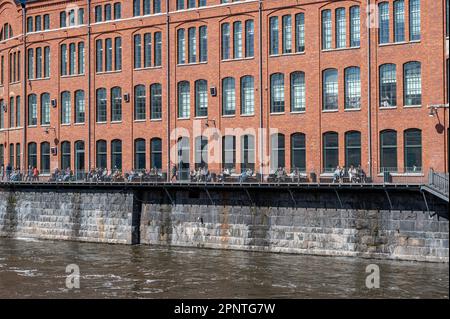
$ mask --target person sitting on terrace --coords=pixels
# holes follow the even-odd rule
[[[10,179],[10,181],[20,181],[20,169],[19,171],[16,167],[16,170],[15,168],[11,174]]]
[[[349,179],[350,183],[357,182],[357,172],[356,168],[352,165],[351,165],[348,171]]]
[[[291,178],[292,182],[299,181],[300,178],[300,174],[298,168],[294,168],[290,174],[288,176]]]
[[[337,166],[333,174],[333,183],[338,182],[340,183],[341,179],[342,170],[341,169],[339,166]]]

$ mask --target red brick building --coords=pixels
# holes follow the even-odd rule
[[[211,170],[252,168],[256,170],[280,167],[324,174],[332,172],[336,166],[361,165],[368,175],[380,180],[382,171],[388,170],[402,176],[424,177],[430,169],[448,172],[448,0],[363,0],[359,1],[287,0],[258,1],[190,0],[81,0],[77,1],[29,0],[25,6],[14,0],[0,0],[0,164],[10,164],[23,170],[30,165],[36,165],[43,174],[58,168],[80,170],[96,167],[131,169],[156,167],[166,172],[170,164],[183,161],[183,167],[191,169],[206,161]],[[241,132],[225,132],[227,128],[240,128]],[[260,151],[271,158],[261,161]],[[222,142],[212,151],[212,141]]]

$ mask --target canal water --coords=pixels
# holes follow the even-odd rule
[[[449,264],[442,264],[373,260],[355,258],[327,257],[199,249],[112,245],[57,241],[44,241],[25,239],[0,239],[0,298],[449,298]],[[380,271],[380,288],[368,289],[366,285],[366,266],[376,264]],[[80,272],[80,288],[69,289],[66,285],[67,276],[74,273],[66,273],[66,266],[76,264]],[[69,279],[70,284],[77,282]]]

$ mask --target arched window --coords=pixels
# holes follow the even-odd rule
[[[346,12],[345,8],[337,8],[335,12],[336,17],[336,48],[345,48],[346,46],[346,41],[347,35],[346,28],[347,30],[346,23]]]
[[[302,172],[306,172],[306,139],[305,134],[301,133],[295,133],[291,135],[291,168],[293,169],[297,169]]]
[[[77,179],[82,179],[84,175],[85,167],[85,143],[82,141],[76,141],[75,144],[75,168],[76,172],[75,172]]]
[[[190,86],[189,82],[185,81],[183,81],[178,83],[178,117],[181,118],[189,118],[190,116]]]
[[[270,28],[270,34],[269,32],[270,38],[270,55],[278,55],[279,53],[279,21],[278,17],[275,16],[270,18],[269,22]]]
[[[335,69],[328,69],[323,72],[323,110],[338,110],[338,71]]]
[[[280,73],[276,73],[271,75],[270,80],[271,103],[271,107],[270,109],[271,113],[279,113],[284,112],[285,108],[285,104],[284,83],[284,74]]]
[[[222,141],[222,167],[224,168],[231,169],[229,170],[235,169],[236,159],[236,138],[235,136],[227,135],[228,136],[223,136]]]
[[[348,169],[351,166],[358,167],[361,163],[361,133],[356,131],[345,132],[345,165]]]
[[[107,167],[107,144],[105,140],[98,140],[96,143],[96,167],[99,168],[106,169]]]
[[[208,114],[208,92],[207,81],[205,80],[197,80],[195,83],[195,116],[201,117],[209,115]]]
[[[396,68],[396,64],[382,64],[380,68],[379,90],[380,94],[379,98],[380,102],[380,107],[391,107],[397,105],[397,91]]]
[[[0,32],[0,41],[6,40],[13,37],[13,33],[11,25],[10,25],[7,23],[5,23],[2,28]]]
[[[255,137],[252,135],[245,135],[241,137],[241,171],[245,171],[247,169],[251,169],[253,172],[255,169]]]
[[[62,104],[61,111],[61,123],[64,124],[70,124],[71,118],[71,97],[70,92],[66,91],[64,92],[62,92],[61,97]]]
[[[404,105],[410,106],[413,105],[422,105],[422,96],[421,73],[421,62],[409,62],[404,65]]]
[[[378,32],[379,42],[380,44],[389,43],[389,3],[387,2],[382,2],[378,4],[378,10],[379,28]]]
[[[334,132],[328,132],[323,134],[323,172],[333,172],[339,164],[339,150],[338,137],[338,133]]]
[[[49,125],[50,123],[50,95],[47,93],[43,93],[41,96],[41,125]]]
[[[28,97],[28,125],[33,126],[37,125],[37,99],[36,94],[30,94]]]
[[[84,123],[85,121],[85,115],[86,111],[85,106],[85,94],[83,90],[79,90],[75,92],[75,123]]]
[[[106,93],[106,89],[104,88],[98,88],[96,92],[96,121],[99,122],[106,122],[107,118],[107,106]]]
[[[161,84],[157,83],[150,85],[150,104],[151,102],[150,109],[151,119],[161,119],[162,117],[162,88]]]
[[[144,139],[136,139],[134,143],[134,168],[138,170],[141,170],[146,169],[146,143]]]
[[[162,140],[159,138],[152,138],[150,142],[150,153],[151,151],[150,158],[150,164],[152,168],[161,169],[162,169]]]
[[[68,168],[71,168],[71,146],[70,142],[66,141],[65,141],[61,143],[61,170],[64,170]]]
[[[137,85],[136,87],[135,85],[134,110],[134,119],[137,120],[145,120],[146,118],[146,90],[144,85]]]
[[[195,169],[203,168],[207,168],[208,166],[208,140],[206,137],[202,136],[198,136],[195,140]]]
[[[50,172],[50,144],[47,142],[42,142],[40,146],[40,172],[43,174],[49,174]]]
[[[228,23],[224,23],[221,27],[221,35],[222,55],[222,60],[225,60],[230,59],[230,24]]]
[[[360,71],[360,67],[350,67],[345,69],[345,109],[357,109],[361,108],[361,90]]]
[[[410,0],[409,3],[409,27],[410,41],[416,41],[421,39],[421,19],[420,17],[421,13],[420,0]],[[448,10],[448,0],[447,2],[447,12]]]
[[[178,64],[185,64],[186,62],[186,53],[185,49],[186,45],[185,38],[185,29],[179,29],[177,32],[177,37],[178,57]]]
[[[404,167],[406,172],[422,172],[422,134],[421,130],[417,129],[409,129],[404,131]]]
[[[178,140],[177,144],[178,158],[178,163],[179,179],[184,180],[185,180],[189,179],[190,165],[190,142],[188,137],[180,137]]]
[[[304,72],[293,72],[290,76],[291,88],[290,92],[291,96],[291,112],[298,112],[305,111],[305,76]]]
[[[290,53],[292,53],[292,16],[290,15],[284,15],[282,18],[282,50],[283,54]]]
[[[113,140],[111,143],[111,168],[114,170],[121,170],[122,168],[122,141],[120,140]]]
[[[271,137],[271,153],[270,166],[272,170],[275,170],[279,168],[285,168],[285,138],[284,134],[283,134],[277,133],[279,134],[273,134]]]
[[[404,4],[404,0],[398,0],[394,1],[394,42],[401,42],[405,40],[405,17]]]
[[[140,16],[141,14],[141,10],[140,1],[142,0],[133,0],[133,16]]]
[[[353,47],[359,47],[360,45],[360,7],[358,6],[352,6],[350,9],[350,46]]]
[[[243,45],[242,36],[242,22],[240,21],[235,21],[233,24],[233,38],[234,42],[233,47],[234,50],[233,55],[234,59],[242,58],[243,54],[243,50],[242,49]]]
[[[255,101],[254,92],[254,80],[253,76],[245,76],[241,78],[241,85],[240,89],[241,95],[241,114],[244,115],[250,115],[254,114]]]
[[[223,111],[223,115],[235,115],[236,105],[235,82],[235,79],[231,77],[227,77],[222,80],[222,99]]]
[[[322,50],[331,49],[332,43],[332,27],[331,10],[327,9],[329,10],[323,10],[321,19],[322,19],[321,23],[322,25]]]
[[[122,119],[122,91],[120,87],[115,87],[111,89],[111,121],[121,121]]]
[[[34,167],[32,168],[37,167],[37,144],[33,142],[32,142],[28,144],[28,165]]]
[[[397,167],[397,132],[393,130],[385,130],[380,133],[380,149],[381,147],[380,156],[380,171],[383,172],[387,171],[392,172],[396,172],[398,168]]]

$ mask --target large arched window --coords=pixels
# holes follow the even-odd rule
[[[62,103],[61,110],[61,123],[64,124],[70,124],[71,120],[71,96],[70,92],[66,91],[61,93],[61,99]]]
[[[380,133],[380,168],[381,172],[389,171],[392,172],[396,172],[398,168],[397,167],[397,132],[393,130],[385,130]]]
[[[150,142],[150,164],[152,168],[161,169],[162,169],[162,140],[159,138],[152,138]]]
[[[323,110],[338,110],[338,71],[335,69],[328,69],[323,71]]]
[[[345,69],[345,109],[357,109],[361,108],[361,88],[360,71],[360,67],[350,67]]]
[[[144,85],[136,85],[134,91],[135,94],[134,99],[134,119],[137,120],[145,120],[146,118],[146,90]]]
[[[61,143],[61,170],[66,170],[68,167],[70,170],[71,166],[71,143],[67,141],[65,141]]]
[[[138,170],[142,170],[146,168],[146,143],[144,139],[136,139],[134,143],[134,168]]]
[[[122,119],[122,91],[120,87],[115,87],[111,89],[111,121],[121,121]]]
[[[84,123],[85,121],[85,112],[86,114],[85,105],[85,94],[83,90],[79,90],[75,92],[75,123]]]
[[[157,83],[150,85],[150,104],[151,102],[150,109],[151,119],[161,119],[162,117],[162,88],[161,84]]]
[[[283,134],[277,133],[279,134],[272,134],[271,137],[271,151],[270,166],[272,170],[274,170],[278,168],[285,168],[285,138],[284,134]]]
[[[254,80],[253,76],[245,76],[241,78],[240,88],[241,96],[241,114],[244,115],[249,115],[254,114],[255,99],[254,94]]]
[[[190,86],[189,82],[185,81],[183,81],[178,83],[178,117],[181,118],[189,118],[190,116]]]
[[[295,133],[291,135],[291,168],[293,169],[297,169],[302,172],[306,172],[306,141],[305,134],[301,133]]]
[[[389,11],[389,3],[387,2],[382,2],[378,4],[378,10],[379,28],[378,32],[379,42],[380,44],[389,43]]]
[[[122,168],[122,141],[120,140],[113,140],[111,143],[111,168],[114,170],[121,170]]]
[[[339,152],[338,133],[334,132],[327,132],[323,134],[323,172],[333,172],[339,164]]]
[[[422,96],[421,73],[421,62],[409,62],[404,65],[404,105],[410,106],[413,105],[422,105]]]
[[[106,93],[106,89],[102,88],[98,88],[96,92],[96,121],[99,122],[106,122],[107,118],[107,106]]]
[[[404,131],[404,167],[406,172],[422,172],[422,134],[421,130],[417,129],[409,129]]]
[[[96,167],[106,169],[107,167],[107,144],[105,140],[98,140],[96,143]]]
[[[50,173],[50,144],[47,142],[42,142],[40,146],[40,171],[42,174],[46,174]]]
[[[284,83],[284,75],[281,73],[276,73],[271,75],[270,80],[270,84],[271,100],[270,109],[271,113],[277,113],[284,112],[285,108],[285,104]]]
[[[208,114],[208,92],[207,81],[205,80],[197,80],[195,83],[195,116],[200,116],[198,117],[207,116]]]
[[[223,79],[222,84],[222,97],[223,115],[235,115],[236,105],[235,81],[235,79],[231,77],[228,77]]]
[[[397,105],[397,89],[396,68],[396,64],[384,64],[380,66],[379,85],[379,92],[380,107],[391,107]]]
[[[291,103],[291,112],[298,112],[305,111],[305,76],[304,72],[294,72],[290,74],[291,89],[290,87]]]
[[[253,172],[255,169],[255,137],[252,135],[245,135],[241,137],[241,171],[243,171],[247,169],[251,169]]]
[[[13,31],[11,25],[10,25],[7,23],[5,23],[2,28],[0,32],[0,41],[6,40],[13,37]]]
[[[207,168],[208,166],[208,140],[206,137],[202,136],[198,136],[195,140],[195,167],[196,169],[203,168]]]
[[[50,123],[50,96],[48,93],[44,93],[42,94],[41,95],[41,125],[49,125]]]
[[[84,175],[85,167],[85,145],[84,141],[76,141],[74,145],[75,145],[75,167],[77,179],[81,179]]]
[[[345,133],[345,165],[348,169],[351,166],[358,167],[361,163],[361,133],[357,131],[350,131]]]
[[[37,167],[37,144],[33,142],[32,142],[28,144],[28,165],[33,167]]]
[[[235,136],[227,135],[228,136],[223,136],[222,141],[222,167],[224,168],[231,169],[235,169],[236,159],[236,138]]]
[[[33,126],[37,125],[37,99],[36,94],[30,94],[28,97],[28,125]]]

